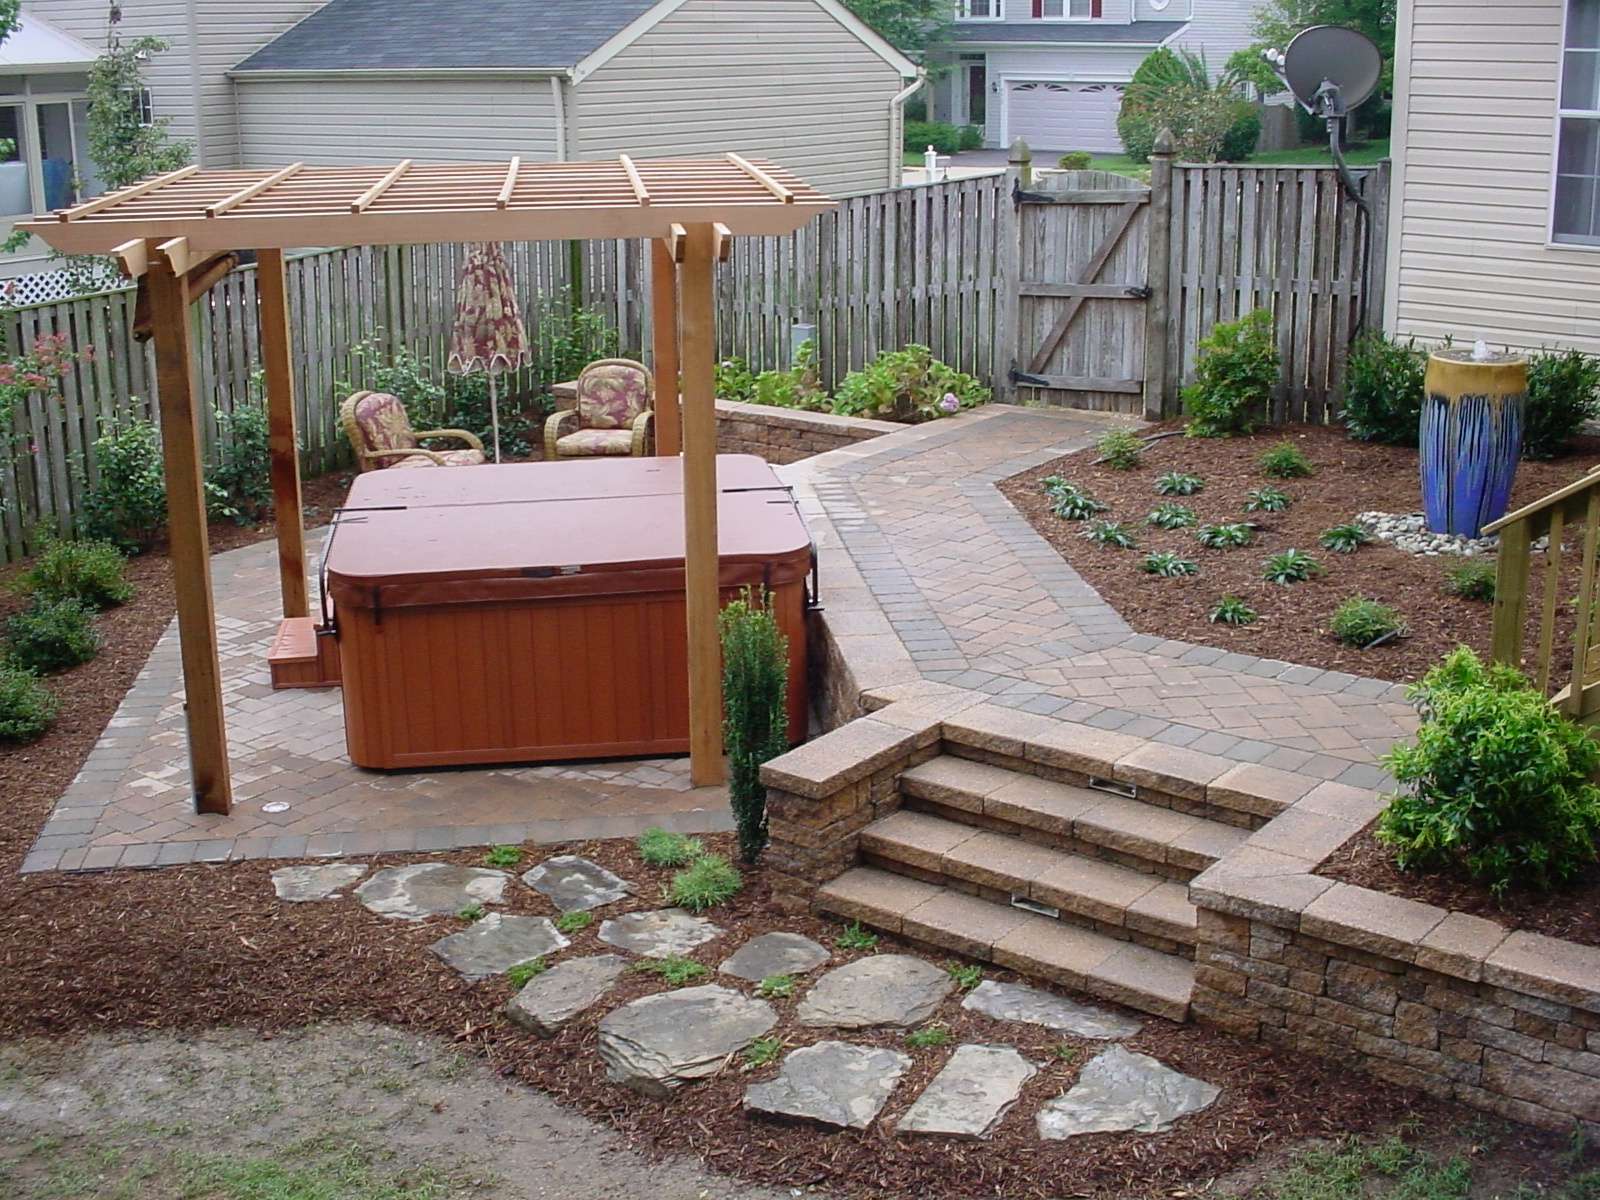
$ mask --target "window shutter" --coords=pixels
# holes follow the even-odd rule
[[[1091,0],[1091,18],[1099,20],[1102,16],[1102,0]]]
[[[1040,20],[1043,16],[1043,0],[1032,0],[1032,17]]]

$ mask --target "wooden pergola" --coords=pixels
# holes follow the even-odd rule
[[[293,163],[276,170],[176,170],[20,225],[63,253],[116,255],[128,276],[144,278],[150,299],[193,785],[198,812],[228,813],[232,800],[210,566],[189,306],[234,265],[241,250],[255,253],[284,617],[307,616],[306,569],[283,251],[298,247],[584,239],[647,239],[653,242],[653,338],[658,454],[682,454],[692,781],[700,786],[722,779],[715,407],[714,265],[736,235],[786,235],[834,203],[780,166],[729,154],[706,159],[472,164],[321,167]]]

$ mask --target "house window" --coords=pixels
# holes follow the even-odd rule
[[[1557,242],[1600,245],[1600,0],[1568,0],[1560,91],[1552,229],[1552,239]]]
[[[958,0],[957,15],[960,20],[992,20],[1001,18],[1003,0]]]
[[[1094,0],[1033,0],[1033,17],[1041,19],[1087,19],[1098,15],[1094,10]]]

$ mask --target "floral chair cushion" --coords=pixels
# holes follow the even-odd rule
[[[415,468],[419,467],[483,465],[486,461],[485,455],[480,451],[473,449],[438,451],[444,462],[436,462],[432,457],[421,454],[394,460],[389,465],[398,468]]]
[[[561,438],[558,443],[558,452],[562,457],[627,456],[632,453],[634,437],[631,429],[583,429]]]
[[[370,393],[357,402],[354,411],[354,420],[368,451],[396,450],[416,448],[418,444],[404,406],[394,394]]]
[[[627,428],[638,415],[651,407],[652,399],[649,377],[642,365],[621,361],[610,361],[593,364],[584,370],[578,382],[577,409],[580,425],[589,430],[615,430]]]

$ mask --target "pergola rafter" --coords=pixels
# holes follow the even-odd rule
[[[789,234],[834,203],[781,166],[729,153],[715,158],[578,162],[423,165],[407,160],[387,166],[312,167],[298,162],[268,170],[202,170],[192,165],[19,225],[65,253],[115,255],[129,276],[146,280],[155,342],[171,537],[196,805],[201,812],[228,813],[231,791],[210,571],[189,305],[229,269],[237,252],[254,250],[258,260],[262,364],[265,371],[284,616],[306,615],[306,579],[283,251],[296,247],[619,238],[653,240],[653,329],[659,454],[683,453],[692,779],[702,785],[722,779],[714,381],[714,261],[727,255],[733,236]]]

